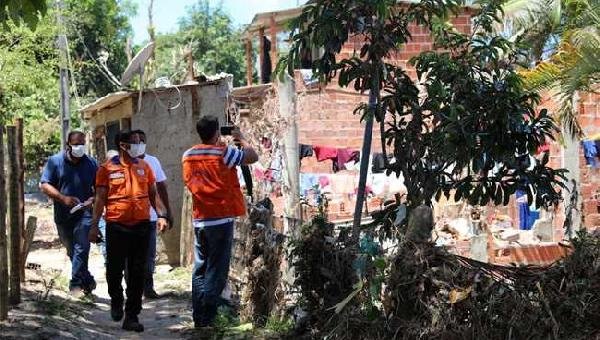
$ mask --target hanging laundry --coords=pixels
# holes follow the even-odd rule
[[[380,173],[378,174],[373,174],[372,176],[372,180],[370,184],[371,187],[374,195],[382,195],[386,190],[387,176],[384,174]]]
[[[596,168],[598,167],[598,163],[596,159],[596,156],[598,156],[595,141],[587,140],[582,142],[583,147],[584,151],[584,156],[586,160],[587,165]]]
[[[326,175],[321,175],[318,180],[320,188],[324,188],[330,185],[330,181],[328,176]]]
[[[372,163],[372,172],[375,173],[383,173],[385,170],[385,157],[383,153],[375,153],[373,154]]]
[[[313,147],[312,145],[300,144],[299,147],[299,156],[300,160],[301,160],[306,157],[312,157],[313,155]]]
[[[549,152],[550,150],[550,145],[549,143],[545,143],[541,145],[540,145],[537,150],[537,154],[540,154],[544,152]]]
[[[352,150],[345,148],[337,148],[337,156],[333,162],[333,172],[337,172],[344,169],[343,166],[347,163],[351,161],[357,162],[359,158],[360,153],[358,151]]]
[[[332,147],[320,146],[313,146],[313,149],[317,158],[317,161],[321,162],[329,159],[333,160],[337,158],[337,149]]]
[[[390,193],[397,194],[395,193],[405,194],[407,193],[407,189],[404,182],[404,178],[402,174],[401,173],[399,177],[397,177],[395,173],[392,173],[388,178],[388,190]]]
[[[301,173],[300,176],[300,195],[305,196],[309,193],[310,190],[315,190],[313,189],[318,188],[319,181],[319,177],[315,174],[305,173]]]
[[[349,175],[335,174],[337,175],[332,175],[328,178],[330,179],[331,191],[336,194],[349,194],[354,193],[355,185],[355,176]]]
[[[519,214],[519,228],[522,230],[528,230],[532,228],[529,224],[531,220],[530,213],[527,196],[525,192],[521,190],[516,191],[517,202]]]
[[[360,170],[360,162],[351,161],[349,162],[344,164],[345,169],[350,171],[357,170],[357,171]]]

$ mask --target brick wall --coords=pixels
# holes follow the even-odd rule
[[[583,201],[583,205],[584,225],[588,228],[600,227],[600,216],[598,208],[598,202],[595,197],[600,191],[600,170],[592,168],[587,166],[583,154],[583,149],[580,147],[580,190],[581,197]],[[600,133],[600,95],[591,93],[580,94],[579,103],[579,121],[587,137]]]
[[[368,100],[367,94],[358,94],[351,88],[339,88],[334,81],[325,88],[315,89],[308,89],[304,87],[301,77],[297,73],[299,124],[299,142],[305,144],[344,147],[360,150],[363,140],[364,126],[353,112],[357,105]],[[598,170],[586,168],[582,150],[580,150],[581,185],[580,190],[584,203],[585,224],[587,227],[600,225],[600,217],[593,194],[600,191],[600,178]],[[391,56],[390,61],[398,65],[406,66],[409,60],[421,52],[433,49],[432,42],[428,29],[413,24],[410,28],[412,40]],[[583,127],[587,134],[600,133],[600,96],[591,94],[583,94],[580,99],[579,116]],[[332,173],[332,165],[330,161],[318,162],[313,157],[302,160],[301,173]],[[564,167],[562,146],[556,142],[551,144],[550,159],[550,166],[554,168]],[[349,57],[359,50],[364,38],[360,36],[350,37],[339,58]],[[451,20],[460,32],[471,32],[470,19],[471,14],[468,10]],[[542,98],[539,108],[546,108],[551,112],[557,112],[558,105],[549,94]],[[381,152],[381,144],[378,124],[376,123],[373,130],[372,152]],[[556,212],[555,223],[558,238],[562,235],[562,226],[564,219],[564,211],[561,206]],[[500,213],[508,213],[516,223],[519,217],[513,199],[508,207],[500,209]],[[353,204],[346,201],[345,210],[352,210]],[[414,71],[409,67],[409,73],[414,77]],[[344,173],[358,174],[358,172],[350,172],[343,170]]]
[[[354,148],[359,150],[363,144],[364,126],[360,121],[360,116],[352,114],[360,102],[368,102],[367,94],[361,95],[352,88],[341,88],[336,84],[335,80],[324,89],[308,89],[304,87],[301,77],[298,73],[296,79],[299,93],[298,108],[300,119],[298,124],[299,130],[299,142],[305,144]],[[432,39],[427,28],[415,25],[409,27],[412,36],[411,40],[397,52],[392,55],[389,61],[406,67],[409,59],[433,48]],[[331,162],[318,163],[314,158],[303,160],[301,172],[331,172]],[[339,58],[348,58],[361,48],[364,40],[362,36],[353,36],[349,40],[342,49]],[[465,33],[470,32],[470,11],[466,11],[451,20],[458,30]],[[378,124],[374,124],[372,152],[381,152],[381,142]],[[416,76],[413,70],[409,67],[409,75]]]

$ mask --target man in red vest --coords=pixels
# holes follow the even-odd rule
[[[184,182],[192,194],[193,208],[193,220],[195,239],[195,264],[192,276],[193,317],[196,328],[211,326],[217,314],[217,302],[226,284],[229,269],[233,236],[234,218],[246,214],[245,201],[239,184],[236,166],[251,164],[258,160],[257,154],[237,128],[231,134],[235,142],[241,145],[241,149],[222,143],[218,118],[214,116],[204,116],[197,122],[196,127],[202,143],[194,146],[185,152],[182,159]]]

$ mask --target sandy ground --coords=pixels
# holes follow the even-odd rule
[[[110,318],[110,305],[104,273],[104,262],[98,246],[92,246],[89,263],[90,271],[96,278],[97,286],[92,299],[74,299],[67,293],[70,274],[70,263],[65,250],[61,247],[52,219],[51,208],[47,205],[27,204],[26,214],[35,214],[38,218],[38,227],[27,263],[40,265],[39,269],[27,269],[25,282],[22,287],[22,302],[18,307],[11,309],[8,323],[0,324],[0,338],[13,339],[33,338],[38,339],[175,339],[195,337],[191,334],[192,330],[190,283],[189,271],[181,268],[174,269],[166,265],[158,265],[156,272],[156,291],[166,296],[157,300],[144,300],[140,321],[145,327],[145,332],[139,334],[123,331],[120,322],[113,322]]]

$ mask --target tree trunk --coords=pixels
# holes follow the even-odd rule
[[[7,126],[7,146],[9,166],[8,181],[9,223],[10,231],[9,235],[10,249],[10,284],[9,303],[14,305],[20,303],[20,283],[21,279],[20,274],[21,241],[21,229],[19,223],[19,185],[18,154],[17,149],[18,145],[17,130],[15,126]]]
[[[378,75],[379,69],[376,67],[376,72],[373,78],[371,88],[369,95],[368,112],[365,118],[365,128],[361,155],[360,174],[353,222],[352,235],[352,241],[357,245],[359,240],[363,206],[365,202],[365,192],[368,169],[371,152],[372,139],[373,121],[377,106],[377,101],[379,94],[379,79]]]
[[[6,231],[6,213],[7,209],[6,200],[6,186],[4,162],[4,126],[0,125],[0,321],[7,319],[8,313],[8,284],[9,280],[8,265],[7,238]]]
[[[299,165],[300,167],[298,144],[298,137],[296,103],[296,91],[294,79],[290,76],[286,74],[283,80],[278,82],[278,90],[280,114],[285,119],[287,127],[284,136],[284,142],[285,176],[284,176],[286,188],[284,191],[285,199],[285,209],[284,232],[287,235],[292,235],[296,236],[298,229],[296,226],[300,216],[299,189]]]

